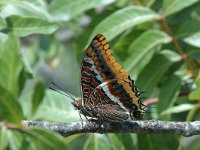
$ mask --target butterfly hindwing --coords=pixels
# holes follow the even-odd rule
[[[136,100],[134,103],[131,97],[129,92],[128,94],[124,88],[125,85],[132,86],[130,82],[122,79],[118,79],[114,78],[116,79],[109,80],[106,82],[104,82],[96,87],[92,92],[89,97],[88,102],[92,105],[96,105],[99,103],[102,105],[108,104],[113,105],[118,105],[124,110],[128,112],[129,112],[132,110],[136,111],[141,109],[139,104]]]
[[[105,105],[98,105],[97,109],[94,109],[98,112],[96,112],[100,118],[107,121],[114,122],[125,121],[129,119],[129,113],[117,105],[116,104],[112,105],[108,104],[103,104]]]

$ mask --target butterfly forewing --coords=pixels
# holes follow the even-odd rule
[[[89,95],[95,87],[104,82],[107,80],[116,78],[128,78],[128,76],[126,72],[115,60],[110,50],[110,47],[107,41],[103,35],[98,34],[92,41],[86,51],[84,55],[81,67],[81,80],[82,94],[84,102],[84,104],[87,100]]]

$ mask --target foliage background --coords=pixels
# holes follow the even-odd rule
[[[7,128],[9,126],[15,126],[20,127],[20,121],[24,119],[31,120],[64,121],[68,122],[80,120],[78,113],[72,106],[69,98],[48,89],[51,81],[55,83],[65,91],[69,92],[77,97],[80,97],[80,90],[79,79],[81,58],[89,42],[97,33],[101,33],[107,38],[111,45],[112,50],[116,59],[130,74],[136,80],[136,84],[141,91],[145,91],[146,102],[150,103],[154,102],[155,108],[149,108],[150,113],[146,113],[145,119],[152,119],[180,121],[192,121],[200,119],[199,113],[200,91],[200,75],[199,71],[200,65],[200,2],[197,0],[166,0],[162,1],[156,0],[73,0],[0,0],[0,121],[3,126],[0,130],[0,149],[110,149],[114,150],[123,149],[151,150],[170,149],[199,149],[200,145],[200,140],[199,136],[188,138],[172,135],[113,134],[96,134],[76,135],[64,138],[57,134],[41,129],[21,129],[18,131],[14,131]]]

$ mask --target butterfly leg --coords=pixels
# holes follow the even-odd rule
[[[77,112],[79,112],[79,116],[81,120],[81,125],[83,129],[83,119],[82,119],[80,111]]]
[[[89,121],[89,120],[86,115],[85,112],[86,111],[82,108],[79,112],[80,117],[83,122],[82,116],[81,118],[81,114],[84,116],[87,121]]]

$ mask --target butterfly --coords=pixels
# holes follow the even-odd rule
[[[124,121],[130,119],[134,120],[137,119],[142,119],[144,115],[144,109],[145,105],[141,101],[141,94],[135,84],[135,83],[128,74],[123,67],[118,64],[114,58],[109,45],[106,39],[102,34],[97,34],[93,39],[87,49],[83,57],[81,65],[81,75],[80,79],[81,85],[81,94],[82,96],[80,100],[76,100],[72,103],[76,109],[87,118],[88,117],[95,118],[107,121],[114,122]]]

